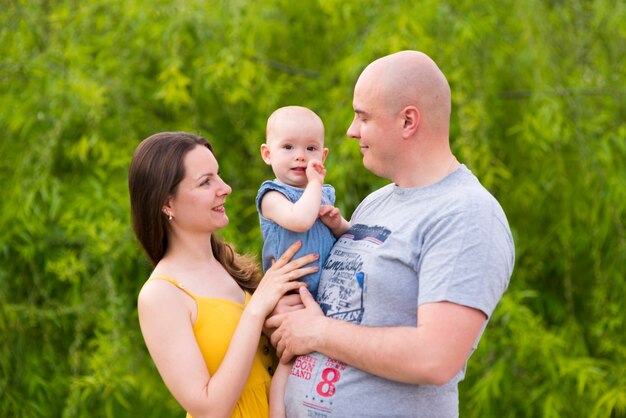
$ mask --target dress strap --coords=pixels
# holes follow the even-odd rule
[[[150,277],[148,281],[155,279],[160,279],[165,280],[171,283],[179,288],[186,293],[195,300],[196,300],[196,295],[191,292],[185,288],[185,286],[176,280],[166,276],[160,275]]]

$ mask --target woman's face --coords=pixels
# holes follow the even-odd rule
[[[218,171],[218,163],[211,151],[207,148],[199,145],[187,153],[184,159],[185,176],[179,184],[175,195],[169,199],[165,209],[166,214],[171,212],[172,218],[172,226],[177,228],[195,233],[211,233],[228,225],[229,220],[226,214],[224,204],[227,196],[233,191],[220,177]]]

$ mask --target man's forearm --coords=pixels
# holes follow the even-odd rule
[[[424,322],[415,327],[369,327],[328,318],[324,318],[325,323],[318,338],[313,340],[311,350],[320,352],[330,357],[375,375],[399,382],[418,384],[445,384],[461,370],[472,350],[473,343],[479,334],[485,319],[483,312],[450,303],[441,303],[430,306],[423,312],[425,317]],[[441,313],[449,314],[449,318],[436,318]]]
[[[437,365],[437,357],[435,352],[428,355],[428,347],[419,347],[419,331],[412,327],[368,327],[337,320],[328,319],[327,331],[319,341],[319,346],[315,349],[327,356],[374,375],[398,382],[417,384],[440,384],[442,379],[442,371]]]

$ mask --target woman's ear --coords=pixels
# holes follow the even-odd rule
[[[260,150],[263,161],[268,165],[272,164],[271,163],[270,154],[270,149],[268,145],[264,143],[264,144],[261,145]]]
[[[171,219],[174,215],[173,213],[171,201],[171,197],[168,197],[162,208],[162,213],[171,220]]]

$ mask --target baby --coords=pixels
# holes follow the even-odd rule
[[[302,240],[302,247],[294,258],[303,254],[316,253],[320,256],[318,263],[320,270],[301,279],[307,284],[307,288],[316,298],[322,267],[337,237],[349,229],[350,225],[341,215],[338,209],[333,206],[335,201],[335,192],[332,186],[324,183],[326,170],[323,164],[328,154],[328,149],[324,147],[324,124],[318,115],[305,107],[287,106],[275,110],[268,120],[266,130],[266,143],[261,145],[261,154],[264,161],[272,167],[276,180],[266,181],[260,187],[256,200],[264,243],[262,255],[263,269],[267,270],[272,264],[272,260],[278,258],[288,246],[297,240]],[[292,365],[280,363],[272,379],[270,394],[270,414],[272,418],[284,417],[284,390]]]
[[[264,161],[272,167],[276,180],[266,181],[260,187],[256,199],[264,242],[262,253],[263,270],[267,270],[271,266],[272,260],[278,258],[288,246],[297,240],[301,240],[303,244],[295,258],[303,254],[316,253],[320,255],[318,267],[322,267],[337,237],[349,228],[349,224],[340,214],[338,209],[333,207],[335,200],[335,191],[331,185],[323,184],[326,171],[323,164],[328,154],[328,149],[324,147],[324,125],[319,116],[305,107],[287,106],[275,110],[268,120],[266,130],[266,143],[261,145],[261,154]],[[308,289],[316,298],[319,281],[320,272],[303,277]]]

